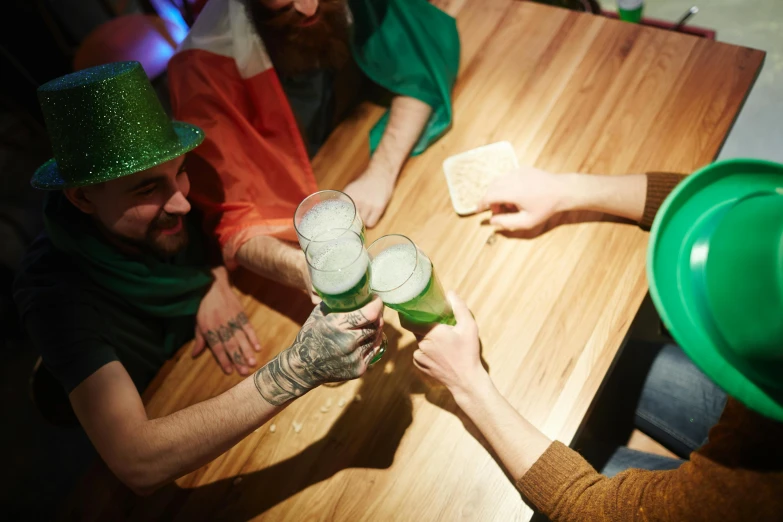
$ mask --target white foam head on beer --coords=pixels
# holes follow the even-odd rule
[[[351,202],[335,199],[320,202],[307,211],[297,227],[300,237],[300,245],[303,250],[307,248],[307,243],[326,231],[337,228],[351,229],[361,234],[361,223],[359,219],[355,219],[356,215],[355,207]]]
[[[369,262],[369,257],[359,237],[347,232],[345,235],[329,241],[317,241],[310,243],[307,252],[308,261],[313,269],[311,271],[312,282],[315,288],[322,293],[336,295],[346,292],[359,283],[366,273]]]
[[[430,280],[432,273],[432,266],[428,258],[420,253],[418,249],[408,244],[397,244],[387,248],[373,258],[371,268],[372,276],[371,285],[374,291],[378,292],[384,302],[391,304],[400,304],[411,300],[423,292]]]

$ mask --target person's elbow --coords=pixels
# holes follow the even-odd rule
[[[139,496],[149,496],[171,481],[163,479],[159,476],[149,470],[142,469],[141,465],[135,464],[118,463],[110,467],[119,480],[135,494]]]
[[[148,496],[175,479],[159,470],[160,459],[150,451],[146,450],[140,442],[141,437],[137,437],[134,443],[123,445],[120,451],[112,452],[114,455],[104,457],[106,464],[120,481],[138,496]]]
[[[143,497],[149,496],[156,492],[161,486],[152,486],[148,487],[144,486],[139,487],[137,486],[132,486],[126,483],[126,485],[134,494],[138,496]]]

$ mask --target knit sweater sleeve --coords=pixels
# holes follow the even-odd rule
[[[555,441],[531,468],[515,483],[523,495],[553,522],[601,521],[766,520],[765,516],[777,517],[783,507],[779,487],[782,482],[781,465],[782,457],[771,457],[768,453],[777,447],[773,439],[781,434],[782,424],[762,419],[731,398],[720,421],[710,432],[710,441],[677,469],[667,471],[627,470],[611,478],[601,475],[576,452]]]
[[[647,173],[647,190],[643,215],[638,225],[645,230],[649,230],[660,207],[666,198],[685,177],[684,175],[671,173],[654,173]]]

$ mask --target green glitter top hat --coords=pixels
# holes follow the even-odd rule
[[[204,132],[194,125],[170,120],[161,105],[140,63],[133,61],[107,64],[79,71],[53,80],[39,87],[38,96],[52,145],[54,158],[42,165],[34,174],[31,183],[35,188],[51,190],[96,184],[145,170],[175,158],[198,146],[204,139]]]

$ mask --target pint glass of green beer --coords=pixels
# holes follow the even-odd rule
[[[329,309],[336,312],[348,312],[356,310],[368,304],[374,298],[370,287],[371,271],[369,257],[361,236],[351,229],[341,228],[333,228],[324,231],[310,240],[305,250],[305,254],[314,289]],[[380,350],[369,364],[373,364],[381,358],[386,349],[387,340],[384,334]]]
[[[302,250],[305,251],[309,242],[320,234],[331,229],[351,229],[364,239],[365,235],[364,225],[352,199],[345,193],[335,190],[323,190],[310,195],[301,202],[296,210],[294,218],[294,225]]]
[[[429,258],[406,236],[394,234],[381,237],[370,245],[368,250],[371,261],[371,288],[383,301],[386,305],[395,310],[410,323],[427,328],[439,323],[452,325],[456,324],[453,312],[435,272],[434,267]]]

